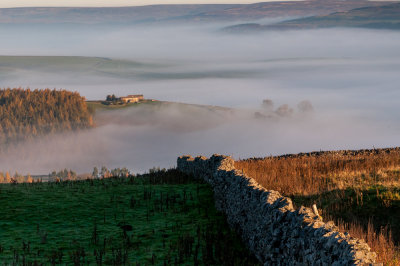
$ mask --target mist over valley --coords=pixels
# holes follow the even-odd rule
[[[103,100],[109,94],[120,96],[143,93],[146,99],[201,105],[190,107],[178,104],[146,105],[110,111],[98,111],[95,115],[96,127],[87,131],[50,136],[44,140],[25,144],[22,153],[20,148],[1,155],[0,169],[36,173],[46,173],[52,170],[65,167],[81,172],[89,172],[93,166],[127,167],[135,172],[142,172],[154,166],[169,167],[174,165],[176,157],[182,154],[199,154],[226,153],[235,157],[264,156],[315,150],[385,147],[398,145],[399,125],[398,91],[400,63],[398,49],[400,42],[399,31],[345,28],[274,31],[241,35],[222,33],[221,29],[230,23],[218,21],[210,23],[189,23],[185,25],[135,24],[116,25],[111,23],[98,25],[50,24],[3,24],[0,33],[4,38],[1,45],[0,78],[2,88],[53,88],[77,91],[88,100]],[[271,99],[274,104],[273,111],[286,104],[295,111],[287,116],[269,115],[262,106],[263,99]],[[296,104],[305,100],[311,103],[314,111],[304,116],[298,109]],[[229,108],[224,111],[214,109],[208,106],[219,106]],[[261,118],[256,116],[257,111],[262,114]]]

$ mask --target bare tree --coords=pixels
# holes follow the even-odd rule
[[[292,115],[293,113],[293,109],[288,106],[290,105],[286,104],[282,104],[284,105],[279,106],[275,112],[278,115],[283,117],[287,117]]]
[[[92,174],[93,178],[98,178],[99,172],[97,167],[94,167]]]
[[[270,99],[264,99],[262,103],[262,107],[268,111],[272,112],[273,110],[274,104],[272,100]]]
[[[297,106],[299,111],[302,113],[309,113],[314,111],[314,109],[310,101],[306,100],[302,100],[304,101],[299,102]]]

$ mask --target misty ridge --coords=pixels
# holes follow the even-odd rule
[[[195,105],[177,104],[147,105],[111,111],[98,111],[95,116],[96,127],[88,130],[48,136],[34,142],[17,144],[14,149],[0,155],[0,169],[14,172],[46,174],[53,170],[66,168],[81,172],[90,172],[93,166],[127,167],[134,172],[141,172],[155,166],[166,167],[174,166],[176,157],[183,154],[228,154],[238,158],[273,155],[315,150],[346,149],[398,146],[399,125],[398,89],[400,64],[400,34],[395,31],[383,31],[363,29],[341,29],[272,31],[243,35],[224,34],[220,30],[228,23],[219,22],[179,26],[142,25],[108,26],[103,28],[87,25],[83,27],[71,25],[13,25],[2,27],[0,33],[4,38],[1,45],[0,76],[1,87],[53,88],[77,91],[88,100],[104,99],[107,94],[125,95],[139,93],[148,98],[162,101],[186,103]],[[310,103],[313,111],[304,113],[296,106],[303,101]],[[263,99],[271,99],[274,104],[272,110],[263,106]]]

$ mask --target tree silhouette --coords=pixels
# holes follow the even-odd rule
[[[94,178],[98,178],[99,172],[97,167],[94,167],[92,174],[93,179]]]

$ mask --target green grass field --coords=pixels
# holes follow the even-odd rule
[[[97,110],[118,110],[127,108],[132,107],[136,107],[146,105],[160,105],[161,103],[157,101],[146,101],[148,100],[140,102],[135,103],[117,104],[109,105],[103,104],[102,101],[87,101],[86,103],[89,109],[96,111]]]
[[[206,184],[194,180],[174,170],[168,170],[136,177],[102,179],[57,183],[5,184],[0,185],[0,265],[172,265],[257,265],[257,260],[250,255],[235,233],[229,230],[224,216],[215,210],[211,188]]]
[[[159,65],[145,63],[134,61],[122,60],[106,58],[96,57],[70,56],[6,56],[0,55],[0,68],[17,69],[41,69],[52,72],[59,71],[68,71],[72,70],[79,71],[95,71],[104,72],[121,70],[122,71],[141,68],[149,68],[156,67]]]

